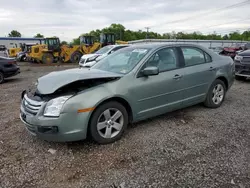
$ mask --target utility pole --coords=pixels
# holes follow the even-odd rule
[[[147,29],[146,35],[146,39],[148,39],[148,32],[150,28],[149,27],[145,27],[146,31]]]
[[[120,28],[120,40],[122,40],[122,30]]]

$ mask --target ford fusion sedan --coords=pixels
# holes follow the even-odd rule
[[[229,57],[219,55],[204,47],[192,44],[141,44],[123,48],[101,60],[91,68],[80,69],[79,68],[49,73],[49,74],[39,78],[35,86],[24,91],[22,95],[21,109],[20,117],[28,131],[33,135],[45,140],[51,141],[62,142],[81,140],[88,136],[98,143],[103,144],[111,143],[120,139],[129,124],[165,113],[200,103],[204,103],[205,106],[211,108],[218,108],[223,102],[227,92],[233,83],[235,70],[234,61]]]
[[[82,56],[79,62],[79,66],[82,67],[90,67],[97,63],[99,61],[107,56],[112,53],[118,50],[128,46],[129,45],[109,45],[102,48],[94,53],[90,54],[86,54]]]

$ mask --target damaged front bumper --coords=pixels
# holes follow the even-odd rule
[[[25,94],[21,102],[20,112],[20,117],[21,121],[25,124],[25,126],[29,133],[43,140],[58,142],[67,142],[81,140],[85,139],[87,135],[88,113],[84,113],[78,114],[73,112],[69,113],[63,113],[58,117],[47,117],[43,116],[43,112],[46,104],[46,102],[39,102],[29,99]]]
[[[250,62],[248,63],[244,63],[244,64],[238,61],[235,61],[235,75],[237,76],[250,77]]]

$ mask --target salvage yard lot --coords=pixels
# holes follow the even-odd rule
[[[37,78],[52,71],[75,67],[71,66],[55,66],[51,67],[33,66],[21,66],[21,74],[8,80],[0,86],[0,188],[35,187],[43,188],[58,187],[62,188],[77,187],[116,187],[120,185],[124,187],[230,187],[250,187],[250,81],[241,82],[236,80],[229,92],[223,105],[217,109],[208,109],[200,105],[170,113],[129,126],[128,130],[122,139],[114,144],[104,145],[98,145],[88,141],[69,143],[52,143],[40,140],[28,134],[19,118],[20,93],[31,84],[35,82]]]

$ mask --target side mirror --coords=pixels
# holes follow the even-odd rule
[[[111,54],[116,51],[112,50],[108,53]]]
[[[143,70],[142,71],[143,75],[145,76],[149,76],[158,75],[159,73],[159,68],[154,66],[149,66],[151,67],[147,67]]]

